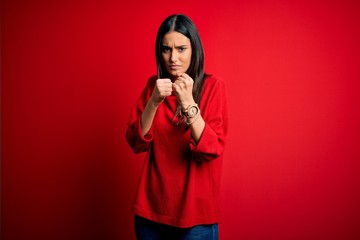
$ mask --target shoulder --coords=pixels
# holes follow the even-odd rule
[[[204,88],[223,88],[221,89],[225,88],[225,83],[223,79],[213,76],[215,75],[206,74],[204,84]]]
[[[157,79],[157,75],[153,75],[149,77],[147,81],[147,84],[153,86]]]
[[[212,75],[206,75],[206,77],[204,81],[204,85],[202,90],[202,94],[200,103],[201,103],[202,110],[207,109],[206,111],[209,111],[209,109],[223,109],[227,108],[225,106],[227,101],[227,97],[225,83],[223,79],[216,77]]]
[[[149,90],[147,91],[152,91],[153,88],[157,79],[157,76],[155,75],[151,75],[153,76],[150,76],[147,80],[145,87],[145,89]]]

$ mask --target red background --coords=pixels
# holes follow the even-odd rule
[[[134,239],[131,206],[144,156],[133,154],[125,141],[126,122],[131,108],[149,76],[155,73],[154,43],[157,29],[164,18],[173,13],[184,13],[190,16],[197,25],[204,43],[207,72],[224,79],[227,83],[230,115],[230,131],[223,170],[222,193],[223,221],[220,226],[221,240],[250,239],[360,239],[360,101],[359,90],[360,18],[358,1],[255,1],[158,1],[131,1],[126,3],[118,1],[4,1],[2,3],[1,40],[1,140],[2,239],[62,239]]]

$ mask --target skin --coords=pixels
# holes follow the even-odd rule
[[[194,81],[186,72],[190,66],[192,51],[190,39],[180,33],[175,31],[171,31],[164,36],[162,40],[163,47],[162,48],[162,63],[166,70],[171,75],[171,79],[157,79],[152,95],[147,104],[141,117],[142,134],[145,135],[151,127],[155,115],[159,105],[161,104],[166,97],[171,95],[173,90],[182,109],[186,109],[190,105],[196,104],[195,103],[192,93],[193,85]],[[198,142],[205,127],[205,123],[201,115],[199,115],[195,122],[193,122],[190,126],[192,136],[196,142]],[[193,119],[189,119],[189,121],[193,121]]]

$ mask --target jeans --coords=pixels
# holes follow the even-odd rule
[[[154,222],[136,215],[135,216],[135,231],[137,240],[218,240],[218,224],[203,225],[199,225],[189,228],[180,228]]]

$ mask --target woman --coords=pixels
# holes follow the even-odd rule
[[[204,56],[202,44],[197,30],[192,21],[186,15],[172,15],[165,19],[158,31],[156,42],[156,60],[158,68],[158,76],[154,76],[149,79],[141,95],[131,113],[126,134],[128,143],[135,153],[147,152],[146,160],[143,168],[133,209],[135,216],[135,228],[137,239],[218,239],[219,207],[219,186],[224,147],[227,130],[227,112],[224,82],[204,73]]]

